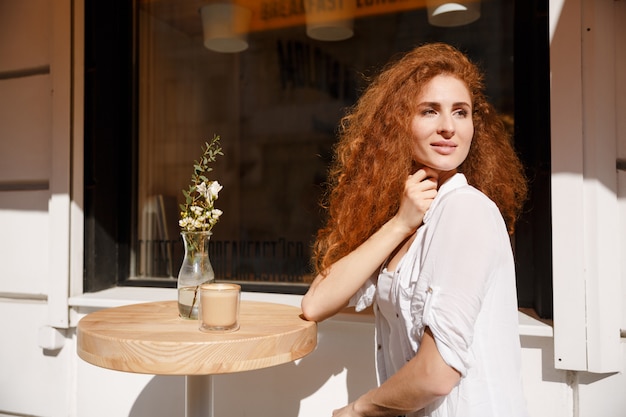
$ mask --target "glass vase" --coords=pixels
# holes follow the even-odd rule
[[[210,238],[212,234],[210,231],[183,231],[181,234],[183,241],[185,253],[178,276],[177,286],[178,290],[178,303],[179,317],[187,319],[198,319],[199,289],[200,285],[214,281],[214,272],[209,257],[208,251]]]

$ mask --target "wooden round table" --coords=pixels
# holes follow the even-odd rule
[[[185,417],[213,416],[212,385],[211,375],[244,371],[264,368],[289,362],[303,357],[314,350],[317,342],[317,327],[315,323],[303,319],[299,308],[286,305],[242,300],[240,307],[240,330],[229,333],[206,333],[199,330],[197,320],[179,319],[176,301],[144,303],[106,309],[89,314],[80,320],[77,327],[77,351],[80,358],[94,365],[110,369],[128,372],[167,375],[186,375],[186,400]]]

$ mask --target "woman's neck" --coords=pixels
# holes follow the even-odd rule
[[[438,189],[448,180],[458,172],[456,169],[452,169],[454,170],[447,171],[443,171],[439,172],[439,176],[437,180],[438,186],[437,184],[437,189]]]

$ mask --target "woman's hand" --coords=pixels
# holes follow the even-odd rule
[[[341,409],[334,410],[332,414],[333,417],[364,417],[362,414],[358,413],[354,410],[354,403],[351,403],[346,406],[341,408]]]
[[[428,167],[424,167],[415,172],[414,174],[409,176],[405,183],[405,186],[399,210],[395,216],[396,220],[412,231],[416,230],[420,226],[427,211],[430,207],[437,194],[438,182],[438,172]]]

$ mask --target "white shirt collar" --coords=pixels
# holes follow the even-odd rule
[[[454,190],[468,185],[466,177],[461,173],[456,173],[440,186],[438,190],[437,194],[430,207],[424,216],[423,223],[427,223],[430,218],[430,214],[439,203],[444,196]]]

